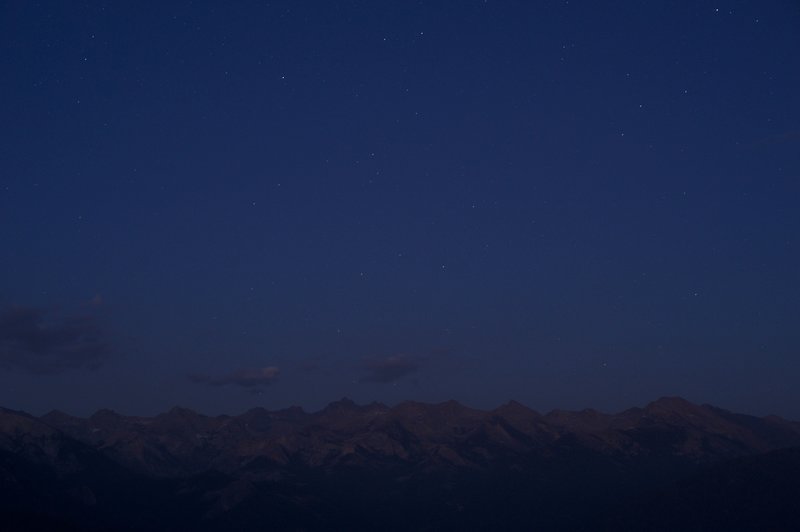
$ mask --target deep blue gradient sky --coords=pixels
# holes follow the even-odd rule
[[[345,394],[359,401],[454,400],[489,408],[513,398],[538,409],[595,407],[612,411],[670,394],[750,412],[800,416],[800,3],[793,1],[399,1],[218,2],[3,2],[0,13],[0,405],[42,413],[54,407],[84,415],[102,406],[145,415],[179,404],[210,413],[300,405],[313,410]]]

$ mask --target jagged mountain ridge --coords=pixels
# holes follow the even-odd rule
[[[255,525],[267,518],[275,530],[371,529],[529,529],[533,524],[549,530],[577,530],[590,521],[593,529],[621,529],[617,506],[635,502],[640,492],[658,490],[679,501],[674,483],[695,474],[697,486],[705,482],[705,467],[723,468],[741,459],[756,460],[778,450],[800,447],[800,424],[776,417],[754,417],[674,398],[662,398],[645,406],[610,415],[593,410],[540,413],[513,401],[487,412],[451,401],[435,404],[407,402],[391,407],[377,403],[358,405],[345,398],[311,414],[296,407],[276,411],[254,408],[238,416],[205,416],[181,407],[153,417],[124,416],[104,409],[84,419],[55,411],[40,417],[0,408],[0,509],[21,524],[8,530],[62,529],[91,530],[260,529]],[[628,529],[637,530],[654,516],[641,508],[662,508],[645,499],[635,510],[626,510]],[[788,484],[800,496],[800,485]],[[787,467],[797,469],[795,461],[788,460]]]
[[[121,464],[148,474],[170,476],[194,474],[210,470],[232,473],[255,462],[278,469],[291,463],[313,467],[376,466],[382,461],[419,467],[488,467],[497,456],[547,456],[557,453],[562,445],[578,446],[594,453],[615,457],[666,455],[699,462],[747,455],[800,444],[800,424],[773,416],[765,418],[736,414],[708,405],[696,405],[679,398],[662,398],[642,408],[633,408],[617,414],[604,414],[590,409],[578,412],[556,411],[543,415],[514,401],[488,412],[470,408],[453,401],[436,404],[405,402],[393,407],[377,403],[358,405],[345,398],[311,414],[297,407],[276,411],[255,408],[237,416],[205,416],[181,407],[153,417],[124,416],[103,409],[85,420],[54,411],[40,418],[24,418],[41,431],[54,430],[93,448]]]

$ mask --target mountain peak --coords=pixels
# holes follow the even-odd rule
[[[360,408],[354,401],[347,397],[343,397],[337,401],[331,402],[323,411],[353,410]]]
[[[648,412],[648,413],[669,411],[674,412],[688,412],[704,408],[678,396],[664,396],[648,404],[644,410]]]
[[[196,412],[190,409],[183,407],[177,406],[173,406],[169,411],[161,415],[171,417],[180,417],[184,418],[189,417],[195,417],[201,415]]]
[[[120,414],[113,410],[109,409],[100,409],[91,415],[89,419],[94,421],[107,420],[116,420],[122,417]]]
[[[511,414],[537,416],[541,415],[536,411],[521,403],[515,400],[511,400],[506,403],[496,408],[493,412],[503,415],[506,414]]]
[[[35,417],[28,413],[24,411],[11,409],[0,407],[0,414],[6,414],[10,415],[26,417],[30,418]]]
[[[41,417],[41,420],[49,424],[54,424],[58,425],[75,422],[79,419],[62,411],[57,409],[54,409],[49,412]]]

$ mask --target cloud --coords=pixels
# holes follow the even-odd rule
[[[242,369],[229,374],[220,376],[202,375],[189,375],[192,382],[216,386],[234,385],[249,388],[253,388],[270,385],[277,378],[280,372],[279,368],[272,366],[267,367]]]
[[[105,334],[97,319],[89,315],[81,316],[48,316],[48,311],[30,307],[14,307],[0,313],[0,368],[21,370],[34,374],[57,374],[72,370],[93,370],[99,368],[110,353],[111,347],[104,338]]]
[[[390,383],[395,381],[418,370],[420,366],[419,361],[407,355],[394,355],[389,357],[379,358],[375,358],[367,360],[363,368],[368,372],[361,380],[365,382]]]

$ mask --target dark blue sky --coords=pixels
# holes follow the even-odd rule
[[[800,4],[794,1],[464,1],[408,2],[192,2],[3,2],[0,16],[0,405],[41,413],[55,407],[83,415],[102,406],[145,415],[179,404],[212,413],[297,404],[313,409],[345,394],[359,401],[456,400],[487,408],[513,398],[539,409],[593,407],[614,410],[672,394],[744,411],[800,417],[800,43]]]

